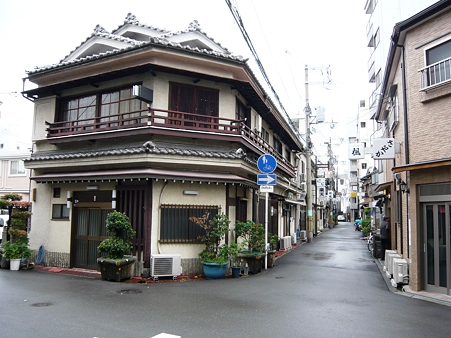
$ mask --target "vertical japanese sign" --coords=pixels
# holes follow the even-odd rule
[[[365,148],[364,143],[350,143],[348,147],[348,159],[363,159],[365,156]]]
[[[375,159],[394,159],[395,157],[395,142],[393,138],[381,138],[377,139],[373,139],[373,152],[372,157]]]

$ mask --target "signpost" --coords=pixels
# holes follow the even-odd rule
[[[277,166],[277,162],[273,155],[268,154],[264,154],[259,157],[257,164],[258,168],[263,174],[257,174],[257,183],[260,187],[260,192],[265,192],[266,196],[265,215],[265,249],[266,249],[268,237],[268,206],[269,192],[273,192],[273,188],[277,183],[277,175],[272,174]],[[265,255],[265,270],[267,270],[267,255]]]

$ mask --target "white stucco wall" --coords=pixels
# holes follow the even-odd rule
[[[153,189],[153,200],[151,254],[171,254],[176,253],[181,254],[182,258],[198,258],[198,254],[204,247],[204,245],[180,244],[158,244],[160,228],[160,206],[163,204],[179,204],[202,205],[217,205],[221,207],[223,212],[225,212],[226,201],[225,198],[225,192],[226,186],[223,184],[204,184],[173,182],[169,180],[166,184],[162,181],[154,182]],[[199,195],[184,195],[182,190],[197,190]]]

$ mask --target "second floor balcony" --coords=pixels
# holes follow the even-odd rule
[[[112,115],[70,121],[52,122],[46,122],[47,139],[49,143],[54,144],[73,142],[77,140],[89,140],[121,136],[125,137],[142,134],[157,135],[163,135],[171,137],[182,137],[240,143],[257,154],[271,154],[277,159],[278,168],[284,171],[290,176],[295,177],[295,167],[278,151],[262,138],[258,132],[251,129],[243,120],[239,120],[170,110],[155,109],[151,108]]]
[[[451,58],[447,58],[447,59],[437,62],[419,70],[420,74],[420,91],[425,91],[451,82]]]

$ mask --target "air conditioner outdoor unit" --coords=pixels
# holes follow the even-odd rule
[[[306,241],[307,237],[306,236],[306,230],[301,230],[300,233],[299,239],[302,241]]]
[[[290,250],[291,248],[291,236],[286,236],[281,238],[280,239],[280,243],[279,241],[280,246],[280,250],[285,250],[283,251]]]
[[[305,182],[304,182],[300,184],[300,188],[302,191],[306,191],[307,190],[307,186]]]
[[[384,258],[386,262],[388,259],[389,254],[397,254],[397,251],[395,250],[385,250],[385,256]]]
[[[291,244],[294,245],[297,243],[297,237],[296,233],[292,233],[290,237],[291,237]]]
[[[178,276],[182,274],[181,259],[181,255],[177,254],[156,254],[151,256],[151,276],[155,281],[160,277],[170,277],[172,276],[175,281]]]
[[[387,271],[388,275],[393,275],[393,259],[396,258],[401,258],[403,257],[399,254],[389,254],[388,257],[388,261],[386,261]]]
[[[401,283],[403,284],[408,283],[408,265],[406,260],[401,258],[393,258],[393,276],[394,282],[398,284]]]

